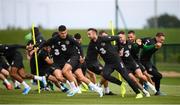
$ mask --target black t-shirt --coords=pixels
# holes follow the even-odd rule
[[[27,48],[25,46],[16,44],[12,45],[8,45],[2,44],[4,45],[0,45],[0,51],[1,55],[5,57],[9,63],[10,65],[12,62],[13,61],[22,60],[23,58],[21,54],[17,49],[20,48],[24,48],[22,49]]]
[[[146,60],[147,61],[151,60],[152,55],[159,49],[156,49],[155,47],[149,50],[146,50],[143,48],[140,55],[141,60]],[[157,42],[155,38],[142,38],[142,41],[144,45],[155,45]]]
[[[134,61],[134,60],[131,54],[131,50],[133,45],[133,43],[129,41],[128,42],[127,40],[125,44],[123,44],[119,42],[117,42],[118,50],[119,52],[121,50],[123,52],[123,56],[121,57],[124,63],[128,63],[129,62]]]
[[[103,37],[98,37],[98,38],[95,43],[95,48],[99,54],[100,54],[103,59],[105,63],[109,64],[113,64],[119,62],[120,62],[120,58],[117,51],[111,43],[111,41],[114,41],[119,39],[119,36],[107,36]]]
[[[87,54],[85,60],[87,63],[96,62],[97,62],[98,53],[95,48],[95,43],[92,42],[94,41],[90,41],[90,42],[87,49]]]
[[[53,46],[55,47],[54,52],[55,55],[59,55],[64,57],[63,58],[67,60],[72,56],[79,56],[77,48],[77,46],[80,50],[80,44],[73,39],[73,38],[68,35],[65,39],[63,39],[58,36],[56,36],[48,40],[47,40],[46,44],[51,45],[49,46]]]

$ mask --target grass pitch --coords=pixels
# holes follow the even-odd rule
[[[152,96],[148,98],[144,97],[143,99],[135,99],[135,95],[129,87],[127,85],[127,93],[125,97],[126,98],[122,98],[120,94],[120,90],[119,86],[112,84],[110,84],[110,88],[113,92],[117,94],[118,95],[112,96],[105,96],[101,98],[99,97],[97,93],[91,92],[84,92],[81,94],[76,94],[75,96],[71,97],[67,97],[66,94],[61,92],[56,89],[56,91],[43,91],[39,94],[38,94],[36,86],[32,86],[32,89],[28,95],[22,95],[22,90],[15,90],[9,91],[4,88],[5,87],[1,85],[0,88],[0,104],[180,104],[180,85],[179,80],[180,78],[164,78],[162,81],[161,90],[167,94],[167,96],[156,96],[152,95]]]

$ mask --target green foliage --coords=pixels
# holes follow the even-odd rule
[[[180,21],[177,17],[173,15],[169,15],[165,13],[166,14],[163,14],[158,17],[157,18],[158,27],[161,28],[179,28],[180,26]],[[155,26],[155,22],[154,22],[156,18],[154,17],[152,17],[147,20],[147,24],[149,28],[153,28]]]

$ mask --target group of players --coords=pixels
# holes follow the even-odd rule
[[[36,40],[36,45],[33,44],[32,35],[30,34],[25,37],[28,41],[26,46],[18,45],[16,44],[12,45],[0,44],[0,79],[2,79],[5,86],[10,90],[12,89],[12,85],[10,83],[7,79],[7,76],[10,75],[15,84],[15,86],[17,89],[20,83],[25,87],[22,94],[28,94],[31,89],[31,87],[23,80],[26,79],[41,80],[41,88],[47,88],[50,83],[46,81],[50,81],[69,96],[73,96],[77,93],[81,92],[80,85],[85,84],[89,87],[89,89],[98,93],[101,98],[104,95],[115,95],[109,89],[108,82],[111,82],[120,86],[126,84],[117,78],[111,75],[115,70],[120,73],[123,78],[129,85],[136,94],[136,98],[143,98],[143,94],[147,97],[151,97],[147,87],[153,91],[155,95],[164,95],[160,90],[160,82],[162,75],[158,71],[151,61],[152,56],[162,45],[164,43],[165,37],[164,33],[157,33],[154,38],[148,38],[136,39],[135,31],[128,31],[128,38],[126,38],[125,32],[121,31],[116,34],[118,35],[112,36],[108,35],[104,30],[99,32],[94,28],[89,28],[87,31],[87,36],[90,40],[87,50],[86,56],[84,56],[82,47],[81,43],[82,39],[80,34],[75,34],[74,37],[69,35],[66,26],[62,25],[58,26],[58,31],[53,33],[51,38],[45,41],[38,28],[36,27],[34,28]],[[23,59],[21,53],[17,50],[22,48],[26,50],[28,59],[30,63],[31,70],[31,74],[25,72],[23,64]],[[38,55],[39,76],[36,75],[35,52],[36,50]],[[96,74],[101,76],[100,82],[96,83],[95,73]],[[99,56],[103,59],[104,65],[100,64]],[[121,89],[122,93],[125,93],[125,87]],[[104,93],[101,86],[104,85]],[[69,83],[69,87],[65,86]]]

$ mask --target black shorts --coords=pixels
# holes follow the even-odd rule
[[[4,69],[8,70],[10,66],[9,65],[8,63],[3,60],[0,60],[0,72],[3,68]]]
[[[60,59],[60,57],[53,58],[54,61],[53,66],[54,67],[58,69],[62,70],[66,62],[66,61],[63,57],[63,55]]]
[[[83,74],[86,75],[87,70],[87,66],[85,61],[83,64],[80,64]]]
[[[140,68],[142,72],[145,72],[147,70],[145,68],[139,60],[136,60],[136,61]]]
[[[65,64],[65,62],[61,63],[63,62],[59,63],[55,62],[57,63],[53,63],[52,67],[55,67],[57,69],[62,70]]]
[[[71,65],[72,67],[72,72],[74,72],[79,68],[81,67],[79,60],[79,57],[77,56],[72,56],[68,59],[66,59],[62,58],[58,60],[55,60],[53,66],[54,67],[58,69],[62,70],[65,64],[67,63]]]
[[[55,67],[51,66],[52,67],[47,67],[45,70],[45,75],[48,79],[49,75],[53,75],[53,72],[57,69]]]
[[[133,61],[129,62],[124,62],[125,66],[128,71],[128,73],[133,73],[134,74],[137,69],[140,69],[139,65],[135,62]]]
[[[81,65],[79,61],[79,56],[71,56],[67,61],[66,63],[70,64],[72,66],[72,70],[73,74],[78,68],[81,68]]]
[[[98,75],[100,75],[103,69],[103,65],[101,64],[99,63],[101,62],[96,61],[98,62],[90,62],[92,63],[88,62],[87,65],[88,70],[89,70]]]
[[[72,68],[76,68],[76,67],[81,65],[79,65],[80,61],[79,63],[79,57],[77,56],[72,56],[68,59],[67,59],[66,63],[70,64],[72,67]]]
[[[33,54],[30,60],[30,64],[31,74],[35,74],[34,75],[36,74],[36,69],[35,58],[34,54]]]
[[[11,65],[10,63],[11,67],[17,67],[19,69],[24,68],[23,59],[22,57],[16,57],[13,61],[12,59]]]

